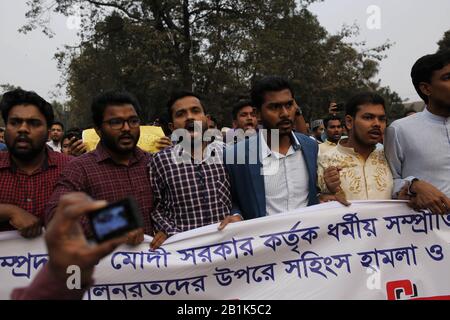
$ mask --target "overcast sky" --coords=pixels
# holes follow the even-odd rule
[[[325,0],[324,2],[313,4],[310,8],[317,16],[322,25],[331,33],[335,33],[340,30],[343,24],[352,25],[355,21],[360,27],[360,36],[356,39],[366,41],[369,48],[383,44],[387,39],[396,44],[387,52],[388,58],[381,63],[380,72],[377,78],[381,79],[382,85],[388,85],[404,99],[415,101],[419,99],[411,83],[409,74],[413,63],[424,54],[435,52],[437,48],[437,42],[442,38],[445,31],[450,30],[450,20],[448,16],[450,9],[450,0],[445,0]],[[26,22],[25,13],[27,11],[26,0],[0,0],[0,84],[8,83],[21,86],[25,89],[34,90],[48,99],[55,90],[60,77],[53,57],[58,48],[62,48],[64,44],[73,44],[77,42],[76,30],[68,28],[66,17],[51,15],[51,26],[56,34],[54,38],[50,39],[37,30],[26,35],[16,32]],[[367,13],[368,6],[377,6],[380,10],[380,29],[366,27],[368,19],[376,26],[377,18],[372,14]],[[63,92],[59,92],[59,100],[64,98]]]

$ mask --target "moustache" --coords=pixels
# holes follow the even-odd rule
[[[370,134],[382,135],[382,134],[381,130],[375,129],[374,130],[370,130],[369,133]]]
[[[201,131],[205,129],[206,128],[202,126],[204,125],[199,123],[192,121],[185,123],[185,130],[190,131]],[[206,129],[208,129],[207,126]]]
[[[126,134],[123,134],[119,136],[119,140],[121,139],[125,139],[125,138],[134,140],[134,137],[132,135],[128,134],[124,133]]]
[[[17,143],[22,142],[26,142],[31,144],[32,142],[32,141],[28,136],[24,135],[19,135],[15,140],[14,142]]]
[[[195,123],[193,122],[189,122],[185,124],[185,129],[191,131],[192,129],[192,132],[195,128]]]
[[[289,120],[283,120],[279,122],[278,121],[277,126],[285,125],[286,124],[293,125],[293,121]]]

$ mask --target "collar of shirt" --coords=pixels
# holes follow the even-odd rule
[[[337,144],[329,141],[330,140],[327,140],[323,143],[329,146],[334,146],[332,147],[337,146]]]
[[[36,173],[38,172],[47,170],[52,167],[56,167],[58,164],[57,165],[57,160],[55,158],[57,153],[52,150],[48,147],[47,146],[45,147],[46,151],[46,156],[43,164],[40,170],[39,168]],[[9,169],[13,172],[17,172],[17,167],[11,159],[11,155],[10,152],[3,152],[2,156],[0,158],[0,169]]]
[[[421,114],[425,119],[438,124],[443,124],[447,121],[450,121],[450,117],[446,118],[441,116],[436,115],[432,113],[428,110],[428,108],[427,106]]]
[[[310,138],[320,145],[321,144],[322,144],[324,143],[318,140],[313,136],[312,135],[308,137],[310,137]]]
[[[204,151],[204,155],[205,155],[201,162],[202,163],[208,162],[211,158],[215,158],[219,157],[220,160],[221,158],[222,152],[224,148],[227,145],[221,141],[216,141],[216,140],[213,142],[208,144]],[[181,144],[176,144],[178,145],[174,146],[172,152],[174,152],[175,153],[177,157],[182,157],[187,160],[192,161],[192,155],[183,148]]]
[[[291,141],[293,142],[286,155],[283,155],[277,152],[271,150],[267,144],[266,140],[262,131],[259,131],[259,135],[261,143],[261,152],[262,160],[264,160],[269,157],[273,156],[277,159],[279,159],[287,157],[291,155],[300,150],[301,150],[301,145],[298,140],[294,132],[291,133],[292,137]]]
[[[57,145],[53,140],[51,140],[47,142],[47,145],[51,147],[53,150],[54,148],[61,149],[62,147],[62,145],[60,141]]]
[[[348,139],[341,139],[336,147],[339,152],[353,156],[357,157],[361,157],[360,154],[355,151],[354,148],[346,147],[341,144],[344,143],[348,141]],[[376,145],[375,147],[374,145],[372,153],[377,150],[378,150]]]
[[[97,146],[95,151],[92,152],[94,153],[97,163],[105,161],[109,159],[113,160],[111,155],[107,148],[106,148],[102,142],[99,142]],[[131,165],[140,161],[145,155],[144,151],[143,151],[138,147],[136,146],[133,156],[130,160],[129,165]]]

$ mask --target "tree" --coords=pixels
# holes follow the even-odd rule
[[[66,129],[67,129],[67,124],[68,122],[66,113],[65,109],[66,109],[65,105],[58,101],[54,100],[49,103],[52,105],[54,114],[55,121],[58,121],[63,123]]]
[[[388,123],[392,123],[393,121],[404,117],[405,107],[401,98],[397,93],[392,91],[389,87],[380,87],[379,84],[375,84],[375,88],[373,88],[376,92],[380,94],[385,100],[386,106],[386,114],[388,119]]]
[[[439,51],[450,50],[450,30],[446,32],[445,33],[442,39],[438,42],[439,48],[438,52]]]
[[[68,94],[72,98],[69,104],[70,111],[69,120],[72,124],[82,127],[90,123],[90,102],[95,95],[109,88],[124,89],[135,94],[143,107],[142,117],[147,121],[154,116],[156,111],[162,107],[161,101],[165,100],[161,94],[161,86],[166,89],[178,87],[179,82],[172,80],[177,72],[176,67],[171,60],[167,59],[168,49],[164,47],[165,42],[155,39],[156,35],[144,25],[136,25],[127,19],[122,18],[117,13],[113,13],[103,21],[97,24],[95,34],[109,34],[99,38],[94,42],[87,42],[82,44],[79,53],[71,51],[62,52],[57,55],[60,69],[66,71]]]
[[[69,122],[82,127],[90,123],[89,105],[93,96],[107,88],[121,88],[133,92],[144,106],[143,118],[147,121],[163,112],[168,93],[172,90],[182,88],[194,90],[204,96],[209,112],[213,113],[226,126],[230,121],[230,108],[237,97],[247,94],[251,83],[264,75],[277,74],[292,80],[300,103],[308,117],[322,117],[326,111],[330,100],[346,101],[355,91],[371,89],[391,92],[389,88],[381,88],[372,80],[378,71],[378,62],[384,57],[383,52],[390,47],[389,43],[371,49],[365,48],[364,43],[353,43],[348,41],[358,33],[357,27],[345,27],[337,35],[330,35],[307,8],[314,0],[279,0],[261,1],[239,0],[168,0],[164,1],[148,0],[125,1],[121,0],[102,1],[86,0],[56,0],[49,4],[47,0],[32,0],[28,14],[29,24],[21,29],[26,32],[36,27],[42,27],[44,32],[52,36],[43,15],[47,9],[67,15],[79,14],[82,22],[79,34],[81,40],[79,46],[67,47],[56,55],[67,84],[70,110]]]

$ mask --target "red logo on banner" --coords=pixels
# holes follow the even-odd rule
[[[388,300],[450,300],[450,295],[446,296],[425,297],[419,298],[418,293],[417,286],[409,280],[402,280],[389,282],[386,285],[387,296]]]

